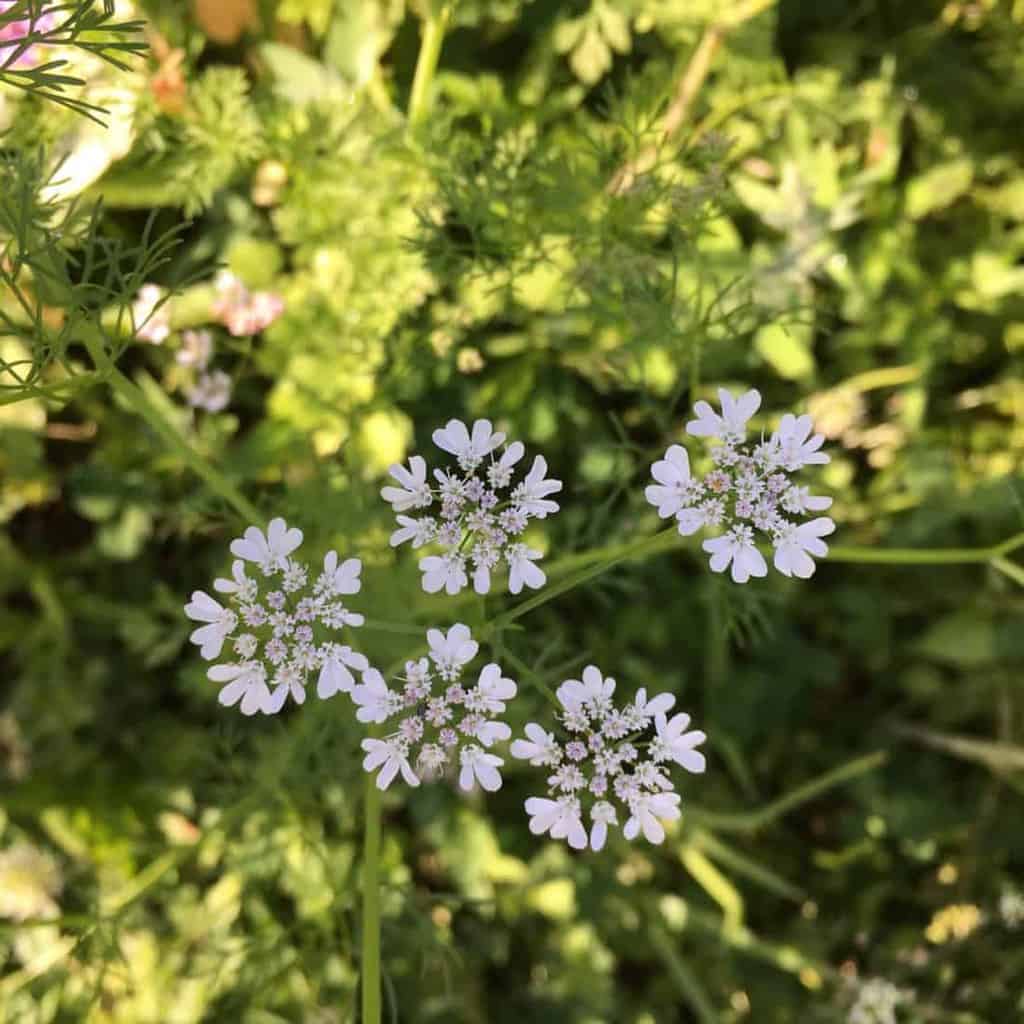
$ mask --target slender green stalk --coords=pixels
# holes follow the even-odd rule
[[[569,566],[583,566],[564,579],[548,586],[541,592],[515,606],[496,618],[490,625],[491,630],[503,627],[577,586],[606,572],[620,562],[633,558],[645,557],[676,546],[678,536],[674,528],[632,542],[601,548],[562,560],[550,567],[551,572],[562,571]]]
[[[438,11],[427,17],[424,22],[419,52],[409,101],[408,122],[411,127],[419,123],[429,110],[433,80],[439,59],[444,37],[451,11],[450,4],[442,3]]]
[[[194,450],[187,440],[153,403],[147,395],[118,369],[97,339],[85,337],[85,343],[99,372],[117,394],[152,427],[155,431],[213,491],[230,504],[241,517],[251,524],[260,523],[262,516],[257,509],[234,484],[225,477],[207,460]]]
[[[706,811],[690,805],[689,814],[693,820],[711,830],[745,833],[754,832],[781,817],[796,807],[814,798],[833,787],[881,767],[888,759],[887,751],[881,750],[851,760],[795,789],[776,800],[754,811],[747,813],[718,813]]]
[[[958,564],[983,563],[989,561],[993,556],[993,548],[937,548],[933,549],[881,548],[872,548],[837,546],[829,548],[828,561],[873,564]]]
[[[381,798],[374,774],[367,773],[365,787],[364,828],[364,850],[361,881],[363,898],[362,931],[362,1024],[380,1024],[382,1018],[381,1005],[380,883],[379,876],[379,863],[381,828]]]

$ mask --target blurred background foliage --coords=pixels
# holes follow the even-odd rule
[[[840,546],[982,549],[975,563],[899,565],[835,558],[800,586],[777,577],[739,589],[711,575],[693,546],[621,565],[503,631],[497,645],[524,685],[513,714],[520,725],[543,707],[534,683],[555,683],[591,660],[633,688],[670,688],[711,737],[710,772],[684,791],[684,820],[661,848],[623,844],[583,857],[529,835],[521,808],[532,778],[516,770],[487,802],[435,786],[385,799],[384,972],[392,1021],[803,1022],[851,1020],[860,982],[878,976],[909,992],[895,1020],[1008,1023],[1024,1016],[1024,827],[1020,823],[1024,753],[1024,568],[984,552],[1024,528],[1024,153],[1024,5],[1020,1],[466,0],[442,7],[423,0],[154,0],[116,13],[145,20],[148,56],[121,70],[77,49],[66,56],[105,124],[0,82],[0,232],[6,276],[0,283],[0,660],[0,1018],[20,1022],[340,1022],[356,1019],[361,779],[354,722],[343,698],[258,722],[223,713],[188,643],[183,599],[226,567],[226,543],[246,524],[124,396],[140,393],[228,483],[304,529],[311,553],[333,544],[367,563],[362,609],[374,619],[418,624],[493,616],[501,599],[444,601],[421,594],[414,559],[388,549],[389,512],[375,494],[388,464],[428,445],[431,428],[450,417],[487,416],[540,452],[566,484],[563,509],[542,536],[554,581],[656,528],[641,493],[653,459],[681,434],[690,404],[722,384],[764,392],[760,428],[788,409],[809,410],[833,444],[821,485],[834,496]],[[215,270],[224,266],[250,290],[280,296],[284,312],[256,335],[230,333],[215,314]],[[184,401],[196,370],[178,357],[190,328],[212,330],[215,364],[233,383],[228,408],[211,413]],[[34,315],[14,307],[20,225],[10,203],[34,172]],[[145,281],[169,290],[160,345],[132,338],[126,312]],[[383,666],[416,643],[414,635],[364,628],[361,649]],[[435,74],[420,52],[425,25],[445,29]],[[133,392],[108,390],[111,356]]]

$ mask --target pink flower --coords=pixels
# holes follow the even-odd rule
[[[32,33],[50,33],[58,26],[58,16],[54,13],[45,13],[35,18],[19,19],[0,25],[0,69],[12,70],[29,69],[41,63],[44,58],[44,47],[37,45],[29,45],[18,55],[19,42]],[[14,5],[14,0],[0,0],[0,15],[7,13]]]
[[[233,336],[246,336],[258,333],[265,329],[280,317],[284,309],[283,299],[275,293],[267,292],[250,293],[240,279],[229,271],[221,270],[215,279],[214,286],[218,294],[212,305],[212,312],[226,327]]]

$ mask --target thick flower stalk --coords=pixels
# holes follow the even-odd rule
[[[558,689],[560,736],[533,722],[525,727],[526,739],[516,739],[510,747],[512,756],[549,770],[546,797],[529,797],[525,803],[531,832],[567,840],[572,848],[600,850],[605,844],[609,827],[620,827],[629,841],[641,834],[651,843],[660,844],[666,835],[662,822],[680,818],[680,798],[668,773],[674,763],[691,773],[704,773],[705,757],[697,748],[706,738],[702,731],[688,731],[691,716],[681,713],[667,717],[676,699],[666,692],[647,699],[646,689],[639,689],[633,701],[621,708],[614,706],[615,679],[605,677],[595,665],[585,667],[581,680],[566,680]],[[653,727],[653,738],[645,738]]]
[[[823,539],[835,530],[833,519],[821,515],[803,522],[796,518],[829,509],[833,499],[809,494],[808,488],[792,482],[790,475],[807,466],[829,463],[829,456],[820,450],[825,436],[813,433],[811,416],[784,415],[778,429],[767,439],[747,441],[747,423],[760,406],[761,395],[753,388],[738,398],[720,388],[721,413],[702,400],[693,406],[698,417],[686,425],[691,436],[718,438],[722,443],[710,450],[714,468],[701,479],[692,475],[687,450],[675,444],[651,467],[655,483],[646,487],[645,496],[663,518],[675,517],[680,535],[688,536],[705,527],[720,530],[722,535],[703,541],[703,549],[710,554],[710,567],[715,573],[731,569],[732,580],[739,583],[767,575],[767,563],[755,544],[759,534],[774,547],[773,565],[782,575],[809,578],[815,571],[814,557],[823,558],[829,549]]]
[[[458,622],[446,632],[431,628],[427,633],[429,656],[406,662],[404,675],[393,690],[377,669],[367,668],[350,695],[358,706],[357,718],[364,723],[391,724],[392,731],[382,738],[365,738],[361,745],[366,754],[362,767],[369,773],[377,772],[376,785],[385,790],[399,773],[411,787],[449,772],[457,774],[459,787],[467,791],[479,786],[488,791],[498,790],[502,783],[499,770],[505,761],[488,750],[494,743],[510,739],[511,729],[499,719],[518,690],[514,680],[504,677],[501,667],[493,662],[485,665],[472,685],[463,678],[465,667],[475,658],[479,648],[468,627]]]
[[[356,681],[352,671],[364,672],[370,667],[366,657],[336,640],[341,629],[363,625],[363,616],[350,610],[342,599],[360,592],[361,560],[353,558],[341,561],[332,549],[324,558],[322,570],[311,583],[309,566],[293,558],[303,539],[301,531],[275,517],[265,532],[252,525],[229,548],[234,556],[231,579],[217,578],[213,585],[225,604],[202,591],[195,591],[184,613],[200,624],[189,637],[208,662],[224,658],[208,670],[208,678],[223,685],[218,699],[225,706],[239,705],[243,715],[278,713],[289,696],[302,705],[311,673],[316,675],[316,693],[322,700],[352,689]]]
[[[399,486],[385,486],[380,493],[394,510],[399,527],[391,536],[392,547],[410,541],[415,549],[431,543],[441,548],[443,553],[421,559],[422,587],[428,594],[443,591],[452,596],[468,585],[470,572],[476,593],[489,593],[492,573],[504,564],[508,569],[508,587],[511,594],[519,594],[523,588],[540,589],[547,577],[537,563],[542,554],[521,540],[530,519],[543,519],[559,510],[559,504],[549,496],[562,490],[562,482],[547,476],[547,464],[543,456],[536,456],[526,477],[513,486],[513,471],[526,452],[521,441],[505,445],[505,433],[494,431],[489,420],[476,420],[470,430],[462,421],[450,420],[444,428],[433,431],[434,444],[457,459],[458,470],[433,470],[434,485],[428,481],[427,463],[420,455],[411,456],[409,466],[391,465],[390,474]]]

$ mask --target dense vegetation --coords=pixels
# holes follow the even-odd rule
[[[364,779],[351,703],[344,696],[252,720],[218,705],[181,609],[189,594],[229,568],[228,543],[250,523],[284,515],[317,551],[332,547],[364,559],[362,651],[381,666],[413,650],[427,624],[494,621],[516,598],[423,594],[414,555],[388,546],[394,516],[378,495],[389,465],[421,450],[444,420],[487,417],[544,456],[564,486],[561,511],[530,539],[546,549],[549,600],[491,635],[521,681],[513,728],[544,713],[543,691],[594,661],[632,691],[670,689],[708,735],[708,774],[685,779],[682,820],[661,847],[615,840],[599,855],[530,835],[521,807],[537,783],[520,765],[498,793],[468,797],[443,784],[384,795],[382,937],[385,1019],[413,1022],[1011,1022],[1024,1014],[1024,785],[1024,478],[1024,5],[1018,0],[895,3],[779,0],[193,0],[111,8],[31,53],[3,49],[19,6],[0,2],[0,287],[0,1019],[22,1022],[340,1022],[358,1019]],[[790,410],[811,412],[833,455],[816,488],[834,497],[835,549],[807,582],[773,575],[741,586],[711,572],[696,540],[630,549],[662,527],[643,495],[653,461],[682,436],[692,403],[722,386],[764,394],[759,430]],[[894,1012],[869,985],[872,978],[900,990]]]

